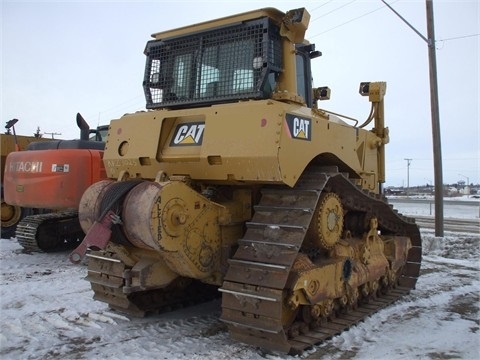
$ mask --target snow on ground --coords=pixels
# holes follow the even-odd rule
[[[457,197],[445,198],[443,204],[443,212],[445,218],[454,218],[477,219],[480,217],[480,199],[472,196],[463,196],[461,197]],[[394,196],[388,197],[388,201],[401,213],[413,216],[417,215],[426,216],[435,216],[435,202],[433,197],[428,197],[424,196],[420,197],[401,197]]]
[[[213,301],[193,307],[140,319],[126,317],[110,310],[106,304],[93,300],[89,283],[85,281],[86,267],[70,264],[67,253],[45,254],[25,254],[15,239],[0,239],[0,245],[0,355],[1,359],[236,359],[296,359],[290,356],[264,351],[230,340],[225,326],[218,319],[220,315],[220,300]],[[404,299],[370,317],[360,324],[301,355],[301,359],[452,359],[478,359],[480,355],[479,248],[480,234],[448,233],[442,238],[437,238],[431,231],[423,230],[424,252],[421,274],[416,288]]]

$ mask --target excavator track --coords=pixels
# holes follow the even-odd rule
[[[198,281],[186,278],[178,278],[165,288],[141,291],[129,293],[126,284],[125,275],[131,269],[117,258],[114,253],[107,251],[91,251],[87,254],[88,260],[88,273],[86,280],[90,282],[92,290],[94,291],[94,299],[108,304],[110,308],[135,317],[142,317],[151,314],[163,313],[175,309],[190,306],[215,299],[221,297],[216,286],[204,284]]]
[[[74,248],[82,241],[84,234],[80,226],[78,218],[78,212],[74,210],[68,210],[60,212],[55,212],[26,216],[18,223],[15,235],[20,245],[28,252],[48,252],[63,251]]]
[[[244,238],[239,241],[239,248],[229,263],[229,267],[221,290],[223,294],[221,320],[227,323],[233,339],[256,346],[276,351],[298,354],[310,347],[343,331],[405,295],[413,288],[419,275],[421,256],[421,239],[418,229],[413,220],[406,218],[392,210],[383,197],[365,192],[350,182],[346,176],[337,172],[326,173],[319,170],[306,173],[294,188],[271,188],[263,190],[260,202],[255,208],[254,216],[247,226]],[[336,310],[326,318],[310,323],[285,319],[287,314],[285,301],[288,295],[287,280],[297,257],[302,250],[302,244],[306,235],[322,191],[333,192],[341,196],[343,208],[363,213],[378,218],[379,230],[399,236],[408,236],[412,244],[407,261],[397,279],[397,284],[373,293],[350,306],[336,306]]]

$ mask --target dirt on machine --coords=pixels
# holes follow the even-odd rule
[[[222,297],[222,321],[226,324],[233,339],[270,350],[295,354],[340,332],[408,293],[416,284],[421,262],[421,238],[415,221],[394,211],[381,194],[385,176],[385,146],[390,140],[383,113],[386,82],[362,82],[358,90],[370,103],[370,115],[362,123],[323,109],[317,104],[331,96],[328,86],[315,88],[312,84],[311,61],[322,54],[305,38],[310,16],[305,8],[284,12],[271,8],[266,8],[154,34],[145,47],[146,67],[143,85],[149,111],[128,114],[111,122],[103,159],[108,178],[89,187],[80,201],[79,218],[86,237],[69,257],[76,264],[88,255],[88,277],[96,299],[108,303],[111,308],[134,315],[144,315],[188,301],[205,298],[219,291]]]
[[[24,217],[19,219],[14,234],[21,246],[27,251],[49,252],[66,250],[74,248],[82,241],[84,234],[78,219],[78,206],[84,191],[92,184],[106,178],[106,174],[102,160],[108,126],[101,126],[92,130],[81,115],[77,114],[77,124],[80,129],[80,139],[72,140],[53,140],[46,142],[33,142],[27,147],[27,151],[13,152],[8,155],[5,160],[4,185],[5,203],[28,210]]]

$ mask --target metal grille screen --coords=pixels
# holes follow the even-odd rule
[[[257,98],[268,98],[274,86],[275,76],[269,75],[281,71],[281,45],[278,28],[268,22],[267,18],[233,26],[167,40],[158,40],[149,42],[146,49],[147,59],[144,86],[147,102],[147,108],[170,107],[179,107],[204,103],[209,104],[234,100]]]

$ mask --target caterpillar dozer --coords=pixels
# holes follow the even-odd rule
[[[106,178],[105,168],[102,161],[103,151],[105,144],[104,139],[108,130],[108,125],[100,126],[92,130],[81,115],[77,114],[76,120],[80,131],[80,139],[72,140],[51,140],[47,142],[33,142],[29,144],[26,151],[12,152],[5,158],[4,189],[5,202],[9,205],[29,209],[16,225],[15,236],[20,245],[27,251],[45,252],[60,251],[74,248],[82,241],[84,234],[78,219],[78,206],[84,191],[95,182]]]
[[[359,92],[370,101],[370,116],[362,123],[352,122],[319,107],[317,102],[330,98],[329,87],[312,87],[311,60],[321,55],[305,38],[310,16],[304,7],[283,13],[275,8],[266,8],[154,34],[145,47],[146,65],[143,86],[149,111],[132,113],[111,121],[103,159],[109,179],[95,183],[84,192],[79,208],[80,223],[86,234],[82,243],[70,255],[71,262],[78,263],[87,255],[89,280],[96,300],[108,303],[110,307],[134,315],[144,315],[209,293],[200,291],[212,287],[221,292],[221,320],[226,323],[233,339],[275,351],[295,354],[345,329],[406,294],[415,286],[421,263],[421,237],[415,221],[396,212],[382,195],[381,187],[385,180],[385,147],[389,139],[384,117],[385,82],[361,82]]]
[[[8,204],[4,198],[4,173],[6,158],[12,152],[26,150],[29,144],[33,142],[50,141],[48,138],[43,138],[39,128],[36,133],[31,136],[21,135],[17,135],[15,131],[15,125],[18,121],[18,118],[7,121],[5,128],[8,130],[3,134],[0,134],[1,154],[0,164],[1,166],[0,172],[1,184],[1,234],[2,238],[9,238],[14,236],[17,224],[27,214],[29,210],[21,207]]]

